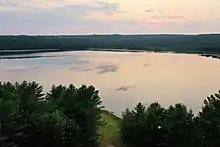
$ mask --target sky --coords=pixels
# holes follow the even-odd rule
[[[16,35],[20,34],[27,35],[41,35],[78,34],[154,34],[152,33],[161,34],[190,34],[213,33],[220,33],[220,0],[0,0],[0,35],[7,35],[12,34]]]

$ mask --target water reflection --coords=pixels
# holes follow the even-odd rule
[[[116,91],[127,91],[136,87],[136,85],[132,85],[130,86],[123,86],[116,89]]]
[[[100,70],[96,73],[100,74],[104,74],[110,72],[114,72],[118,71],[118,66],[114,65],[100,65],[102,66],[98,66],[97,69]]]
[[[98,74],[102,74],[114,72],[117,72],[119,68],[118,67],[117,65],[111,64],[112,65],[109,64],[105,65],[100,65],[96,67],[92,68],[88,68],[80,70],[86,72],[97,71]]]
[[[220,89],[220,60],[216,60],[209,58],[205,58],[198,55],[177,54],[161,53],[136,53],[122,52],[118,53],[114,52],[86,52],[64,52],[36,54],[39,58],[0,60],[0,81],[21,81],[25,80],[30,81],[37,81],[44,85],[46,92],[52,84],[63,84],[67,85],[72,83],[78,86],[83,84],[92,85],[99,89],[104,104],[110,111],[114,111],[118,114],[127,107],[133,107],[138,101],[148,104],[157,101],[166,106],[180,102],[184,103],[198,113],[204,98]]]
[[[147,67],[151,65],[149,63],[145,63],[144,62],[143,67]]]

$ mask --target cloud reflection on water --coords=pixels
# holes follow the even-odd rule
[[[127,91],[136,87],[136,85],[129,85],[127,86],[122,86],[116,89],[116,91]]]
[[[143,67],[147,67],[151,65],[149,63],[145,63],[144,62]]]
[[[102,65],[95,68],[99,70],[97,73],[99,74],[103,74],[111,72],[117,72],[118,70],[118,66],[116,65]]]
[[[118,71],[119,69],[118,65],[111,64],[108,64],[104,65],[100,65],[93,68],[85,68],[80,71],[88,72],[95,71],[96,69],[97,73],[98,74],[112,73],[111,72],[113,73]]]

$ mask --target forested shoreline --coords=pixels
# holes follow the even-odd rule
[[[0,146],[5,147],[20,147],[29,146],[36,147],[40,146],[45,147],[100,147],[103,138],[99,128],[101,126],[105,127],[109,122],[102,117],[117,121],[118,131],[113,132],[106,142],[112,145],[120,147],[157,147],[155,146],[166,147],[216,147],[220,147],[220,91],[206,98],[201,110],[198,115],[194,115],[191,109],[181,103],[172,105],[167,108],[162,107],[158,102],[153,103],[148,106],[138,103],[133,110],[127,109],[122,113],[122,117],[120,118],[105,110],[99,96],[99,92],[95,87],[83,85],[77,88],[73,85],[66,86],[60,85],[56,86],[52,86],[49,92],[43,94],[43,88],[39,83],[33,82],[25,82],[19,83],[14,83],[6,82],[0,83]],[[109,131],[112,131],[112,122],[107,126],[111,129],[105,128]],[[102,147],[106,147],[108,145],[102,144]],[[118,138],[110,138],[116,136]],[[101,132],[106,132],[101,129]]]
[[[45,50],[58,51],[71,51],[78,50],[115,49],[122,50],[122,49],[142,51],[168,52],[184,53],[213,54],[220,54],[220,34],[203,34],[199,35],[77,35],[67,36],[63,35],[57,36],[24,36],[0,36],[0,55],[9,54],[14,54],[19,53],[12,50],[19,50],[20,53],[28,53],[23,50],[32,50],[32,52],[45,52]]]

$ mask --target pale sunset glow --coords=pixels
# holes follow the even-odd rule
[[[220,0],[165,0],[105,0],[0,0],[0,34],[110,34],[116,33],[133,34],[139,33],[143,34],[156,33],[183,33],[187,34],[208,33],[220,33],[220,15],[219,11],[220,5]]]

